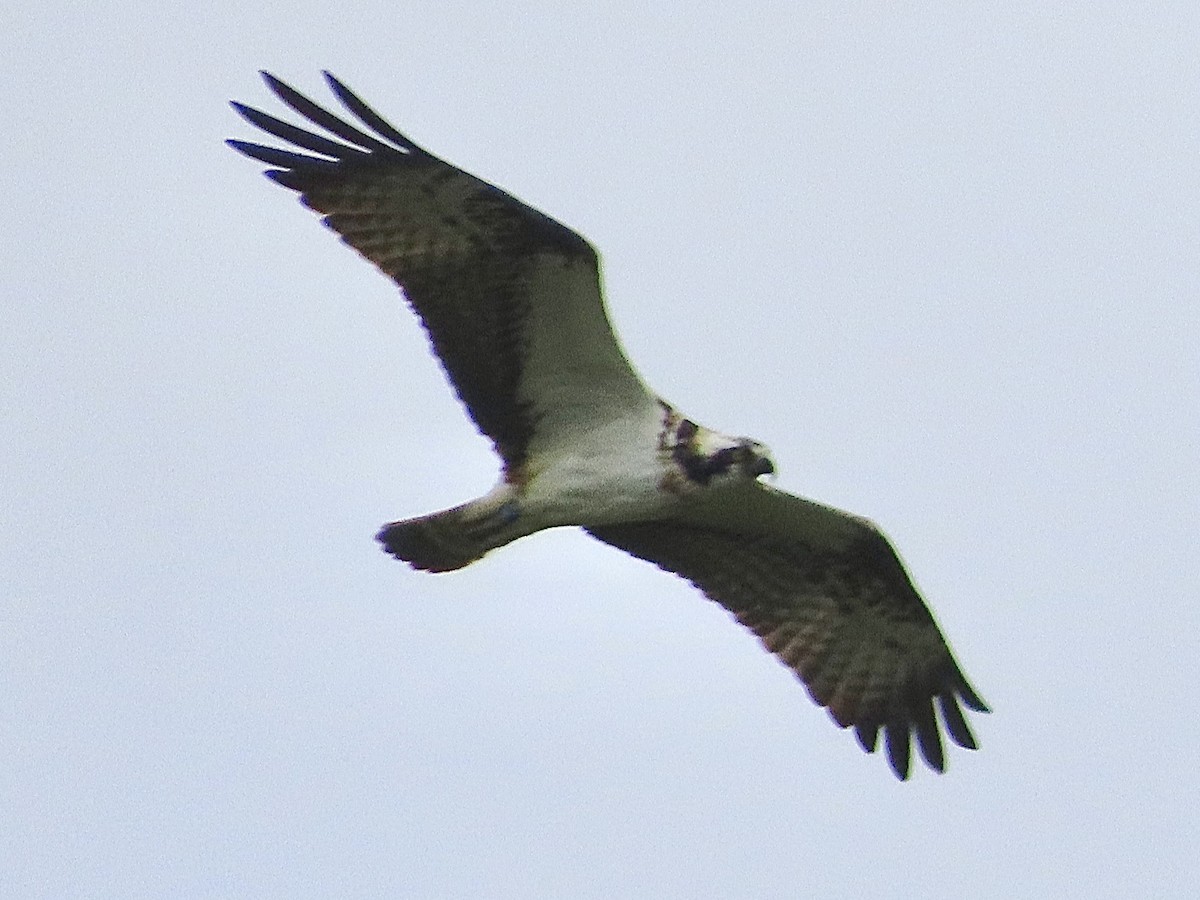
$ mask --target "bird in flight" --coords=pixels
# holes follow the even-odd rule
[[[271,167],[264,173],[322,216],[324,224],[398,285],[426,329],[435,353],[476,426],[491,440],[503,466],[497,486],[483,496],[447,510],[387,524],[377,535],[386,552],[420,570],[440,573],[463,568],[502,545],[547,528],[576,525],[601,541],[683,577],[743,624],[804,683],[812,697],[871,754],[882,738],[892,770],[901,780],[909,776],[912,737],[930,768],[944,771],[943,730],[959,747],[977,748],[962,709],[990,711],[966,678],[888,539],[869,520],[787,493],[761,481],[776,468],[763,443],[702,427],[650,390],[626,358],[605,312],[597,251],[581,235],[502,190],[434,156],[407,138],[328,72],[327,84],[355,122],[324,108],[269,74],[262,74],[272,93],[306,122],[303,128],[234,101],[238,114],[291,149],[229,139],[232,148]]]

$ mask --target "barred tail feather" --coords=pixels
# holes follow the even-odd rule
[[[488,552],[520,536],[520,530],[513,527],[514,517],[506,506],[495,508],[485,500],[472,502],[437,513],[386,524],[376,537],[388,553],[418,570],[433,572],[445,572],[460,569],[478,560]]]

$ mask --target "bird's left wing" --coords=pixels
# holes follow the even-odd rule
[[[752,481],[723,491],[704,492],[671,519],[588,528],[596,538],[688,579],[746,626],[805,683],[815,703],[826,707],[839,727],[853,726],[863,750],[874,752],[882,729],[890,763],[899,778],[908,778],[911,736],[915,735],[924,760],[936,771],[944,770],[944,752],[934,704],[940,709],[942,724],[954,743],[974,750],[976,744],[959,704],[986,713],[987,707],[966,680],[933,618],[887,539],[870,522]]]

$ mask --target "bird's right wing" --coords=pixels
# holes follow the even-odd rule
[[[326,73],[331,89],[360,125],[343,120],[272,76],[263,74],[269,87],[284,104],[330,136],[301,128],[237,102],[233,107],[252,124],[306,153],[235,140],[227,142],[237,151],[274,167],[266,173],[276,182],[300,193],[303,203],[324,215],[323,222],[400,286],[425,325],[435,351],[478,428],[493,440],[509,474],[518,473],[533,447],[569,443],[581,420],[629,415],[630,410],[650,411],[655,401],[628,362],[611,329],[602,300],[598,257],[588,242],[577,233],[499,189],[429,154],[391,126],[339,81]]]

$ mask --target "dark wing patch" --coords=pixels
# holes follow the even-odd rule
[[[710,598],[726,608],[802,679],[815,703],[827,708],[839,727],[853,727],[862,749],[874,753],[882,730],[890,766],[901,780],[909,777],[911,736],[915,735],[922,758],[937,772],[945,770],[944,752],[934,704],[941,710],[942,724],[953,742],[968,749],[977,748],[959,704],[984,713],[988,709],[961,672],[930,613],[883,535],[863,525],[863,536],[840,550],[811,547],[800,541],[728,532],[712,527],[666,522],[643,522],[587,529],[596,538],[690,580]]]
[[[237,102],[232,105],[250,123],[306,153],[236,140],[227,141],[235,150],[273,167],[265,173],[276,182],[301,194],[302,203],[325,215],[323,221],[401,287],[425,326],[437,355],[479,429],[492,439],[509,472],[524,464],[536,414],[519,395],[524,335],[523,324],[528,312],[526,281],[532,268],[548,255],[585,263],[595,270],[599,303],[598,264],[594,250],[580,235],[495,187],[436,158],[398,132],[333,76],[324,73],[332,91],[364,128],[340,118],[267,73],[262,76],[281,102],[333,137],[314,133]]]

